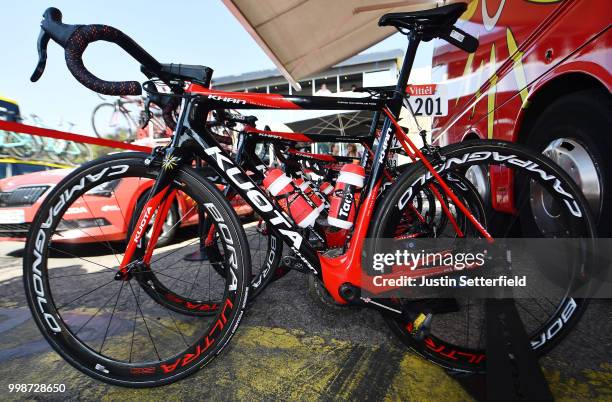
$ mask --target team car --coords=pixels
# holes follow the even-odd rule
[[[126,239],[130,217],[134,215],[134,210],[139,207],[139,201],[145,197],[153,184],[152,180],[143,181],[137,178],[123,178],[95,187],[74,203],[65,214],[66,218],[59,223],[60,235],[54,240],[66,243],[85,243],[122,241]],[[10,177],[0,180],[0,239],[23,240],[27,237],[30,225],[43,201],[55,185],[70,173],[73,169],[55,169]],[[198,214],[195,202],[184,193],[180,192],[168,215],[158,244],[165,245],[172,241],[178,229],[198,223]],[[231,202],[239,216],[245,218],[253,214],[251,207],[239,198]]]

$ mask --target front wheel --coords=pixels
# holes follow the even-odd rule
[[[140,387],[168,384],[186,376],[207,364],[226,346],[239,324],[246,304],[251,276],[248,243],[243,228],[232,208],[216,188],[190,167],[177,168],[172,181],[179,195],[215,219],[221,252],[220,261],[228,270],[222,276],[207,262],[200,262],[198,278],[186,277],[183,260],[185,246],[198,240],[186,240],[182,243],[154,249],[149,266],[133,265],[128,276],[116,276],[125,246],[124,232],[131,218],[128,207],[136,189],[155,179],[162,168],[144,165],[145,153],[121,153],[101,158],[80,167],[58,184],[45,200],[31,226],[31,233],[24,252],[24,283],[26,295],[34,320],[41,332],[54,349],[73,366],[92,377],[117,385]],[[180,291],[202,300],[210,315],[194,317],[174,312],[149,297],[137,281],[153,269],[168,287],[180,287]]]
[[[587,257],[594,247],[595,226],[586,200],[572,180],[549,159],[517,145],[498,141],[475,141],[442,148],[440,157],[431,161],[442,178],[452,174],[469,176],[470,168],[475,166],[489,172],[486,179],[494,190],[486,207],[487,221],[505,221],[508,226],[496,230],[496,239],[517,236],[516,227],[520,228],[519,236],[525,238],[549,239],[568,238],[584,253],[570,261],[566,270],[561,267],[555,272],[556,288],[545,295],[534,293],[532,287],[514,288],[514,302],[534,350],[540,355],[551,349],[567,334],[580,318],[587,304],[587,300],[576,298],[573,292],[576,288],[587,289],[591,286],[592,267]],[[484,372],[486,364],[485,346],[487,339],[485,319],[485,299],[466,297],[451,299],[392,299],[403,312],[405,317],[422,317],[422,313],[430,317],[427,332],[415,333],[414,328],[422,323],[405,318],[385,317],[393,332],[408,346],[426,358],[446,368],[470,372]],[[408,208],[421,205],[418,196],[436,182],[423,164],[418,163],[406,171],[388,193],[377,211],[373,221],[377,222],[369,236],[379,242],[400,236],[402,217]],[[532,210],[535,204],[543,204],[551,213],[550,222],[542,222],[540,216]],[[456,221],[465,221],[457,208],[449,202],[448,208],[454,211]],[[439,237],[456,237],[456,232],[451,230],[448,234],[436,232],[436,242],[440,242]],[[544,277],[537,257],[534,252],[535,273]],[[467,237],[478,237],[478,231],[463,231]],[[463,199],[471,212],[475,212],[469,203]],[[561,254],[566,250],[561,249],[554,252]],[[507,215],[502,220],[497,215]],[[472,192],[478,194],[474,186]]]

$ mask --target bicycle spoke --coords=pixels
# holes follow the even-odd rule
[[[171,231],[181,223],[189,213],[194,210],[195,206],[193,206],[190,210],[183,214],[179,220],[169,229],[167,230],[170,231]]]
[[[159,361],[161,361],[162,360],[160,356],[155,343],[152,337],[152,335],[141,308],[140,304],[137,299],[130,281],[128,281],[128,285],[130,286],[131,291],[135,298],[138,309],[139,312],[147,331],[149,338],[157,356]]]
[[[169,253],[151,262],[151,266],[152,265],[156,263],[165,258],[169,257],[169,256],[174,254],[179,251],[180,251],[184,248],[194,244],[197,242],[199,242],[199,239],[196,239],[185,245],[176,249]]]
[[[166,274],[160,273],[160,271],[154,271],[154,272],[155,275],[159,275],[175,280],[174,284],[179,281],[183,283],[191,285],[193,283],[182,279],[181,279],[184,274],[184,271],[183,273],[179,278],[171,276]],[[142,272],[144,273],[134,273],[134,275],[145,274],[147,273]],[[200,285],[195,285],[196,287],[200,287]]]
[[[105,242],[101,242],[99,238],[90,234],[86,232],[81,228],[77,226],[74,226],[69,229],[72,230],[77,230],[79,231],[91,239],[96,243],[102,243],[110,251],[114,254],[115,250],[109,245],[103,243]],[[57,228],[53,235],[61,237],[64,237],[61,232],[57,232]],[[72,221],[63,219],[60,221],[60,225],[62,222],[66,225]]]
[[[467,316],[467,326],[466,341],[466,345],[469,345],[469,334],[470,316],[470,300],[468,297],[467,302],[467,306],[466,310]]]
[[[189,292],[187,298],[190,298],[196,285],[197,279],[198,279],[202,264],[201,262],[198,266],[195,277]]]
[[[115,302],[108,324],[106,328],[102,343],[100,347],[99,353],[102,354],[102,352],[109,330],[110,326],[116,310],[117,305],[121,295],[122,290],[125,284],[125,281],[122,281],[122,283],[116,299]]]
[[[53,247],[49,245],[49,250],[51,250],[59,252],[72,257],[75,258],[80,259],[87,262],[112,271],[115,272],[116,270],[107,266],[101,264],[73,254]]]
[[[90,272],[78,274],[74,274],[57,276],[49,276],[48,279],[57,279],[69,277],[74,277],[78,276],[91,275],[105,273],[103,274],[108,274],[108,272],[106,271],[97,271],[95,272]],[[53,268],[54,270],[59,269],[63,269],[61,268]],[[68,268],[70,267],[66,267],[64,268]]]
[[[189,282],[181,279],[184,275],[185,274],[185,270],[183,270],[183,271],[179,276],[178,278],[175,278],[175,280],[172,286],[172,287],[176,286],[176,285],[179,281],[188,284],[192,284]]]
[[[182,263],[182,258],[180,258],[165,268],[161,269],[157,269],[153,272],[165,272],[169,270],[174,270],[178,269],[176,267],[181,261]]]
[[[180,335],[184,342],[187,347],[191,346],[186,342],[186,341],[183,334],[180,330],[176,324],[175,320],[170,316],[171,319],[175,325],[177,329],[176,332],[174,329],[170,328],[167,326],[156,320],[151,320],[150,322],[154,323],[162,328],[172,332],[177,335]],[[169,310],[168,309],[164,309],[164,311],[168,314],[169,314]]]
[[[111,283],[116,282],[114,279],[110,281],[98,286],[95,288],[83,294],[69,302],[62,305],[56,308],[58,311],[65,307],[65,306],[69,305],[78,300],[94,292],[99,289],[108,285]]]
[[[98,221],[94,216],[92,211],[93,211],[89,206],[89,205],[83,196],[79,197],[82,199],[90,213],[91,216],[94,220],[99,230],[101,235],[104,235],[104,232],[103,232],[101,227],[98,222]],[[112,252],[114,257],[117,261],[117,264],[120,265],[121,263],[118,257],[117,256],[116,251],[110,244],[108,240],[104,240],[104,242]]]
[[[92,320],[96,317],[99,312],[106,306],[115,295],[119,293],[119,291],[116,291],[115,293],[111,295],[101,307],[75,332],[75,336]]]
[[[132,337],[130,347],[129,361],[131,364],[132,360],[132,355],[134,342],[136,325],[137,309],[137,301],[134,306],[134,316],[133,320]],[[138,293],[138,297],[140,294],[140,289]]]
[[[522,309],[524,311],[530,316],[537,322],[541,325],[545,322],[543,321],[542,321],[538,318],[530,311],[519,303],[518,299],[517,299],[515,300],[514,301],[515,305]]]

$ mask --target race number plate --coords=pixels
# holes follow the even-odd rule
[[[422,85],[408,85],[407,92],[410,96],[408,98],[415,116],[431,116],[435,117],[440,116],[446,116],[448,113],[448,100],[445,87],[443,85],[433,84],[424,84]]]
[[[0,209],[0,224],[10,224],[25,223],[25,211],[22,209]]]

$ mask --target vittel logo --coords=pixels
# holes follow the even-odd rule
[[[430,96],[435,94],[436,90],[436,84],[422,84],[420,85],[408,85],[407,88],[408,93],[413,96]]]
[[[245,100],[237,99],[236,98],[224,97],[216,95],[208,95],[208,98],[213,100],[231,103],[238,104],[246,105],[247,103]]]

